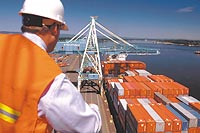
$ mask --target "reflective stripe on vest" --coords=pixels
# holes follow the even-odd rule
[[[16,119],[17,120],[21,113],[11,108],[4,104],[0,103],[0,119],[1,119],[10,123],[15,123]]]

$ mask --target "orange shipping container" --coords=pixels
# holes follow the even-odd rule
[[[150,88],[152,88],[150,89],[154,92],[152,93],[156,92],[160,92],[162,95],[162,88],[155,84],[157,83],[154,82],[144,82],[144,84],[148,86]]]
[[[178,88],[183,90],[183,95],[188,95],[189,93],[189,88],[177,82],[173,82],[174,85]]]
[[[134,128],[138,131],[136,132],[146,132],[146,122],[144,118],[144,116],[139,110],[141,107],[141,105],[129,104],[128,103],[127,113],[127,117],[131,120],[126,122],[130,123],[128,124],[131,126],[136,127]]]
[[[137,109],[139,110],[142,115],[143,113],[143,115],[145,118],[147,125],[147,133],[154,133],[156,130],[156,122],[155,121],[150,115],[144,108],[145,107],[141,106],[142,107]]]
[[[121,85],[124,89],[124,98],[129,98],[130,96],[130,92],[125,83],[123,83],[125,82],[121,83]]]
[[[189,103],[190,106],[199,113],[200,113],[200,102],[193,102]]]
[[[138,82],[131,76],[123,76],[123,81],[126,82]]]
[[[149,75],[148,77],[154,81],[157,82],[173,82],[173,79],[170,78],[164,75]]]
[[[139,96],[139,90],[134,88],[132,85],[132,82],[124,82],[124,83],[129,90],[130,94],[129,92],[130,96],[128,97],[132,98],[136,98],[134,97]]]
[[[191,127],[193,128],[188,128],[188,133],[200,133],[196,131],[198,131],[198,127]]]
[[[162,83],[164,82],[153,82],[162,89],[162,94],[166,96],[168,96],[169,92],[169,88]]]
[[[154,93],[151,88],[150,88],[146,85],[144,83],[140,82],[139,84],[145,89],[146,89],[146,97],[149,98],[153,98],[153,94],[154,96],[153,92]]]
[[[133,82],[135,83],[131,83],[131,84],[133,87],[134,88],[139,91],[139,93],[138,97],[144,97],[142,98],[146,97],[147,93],[145,88],[138,82]],[[137,98],[137,95],[136,96]]]
[[[160,104],[159,107],[164,113],[165,111],[165,113],[173,122],[172,131],[175,132],[180,132],[182,129],[182,123],[180,119],[176,116],[162,104]]]
[[[160,104],[150,104],[150,105],[156,112],[165,122],[165,132],[171,132],[172,130],[172,126],[173,126],[171,118],[164,113],[166,112],[164,112],[159,108]]]
[[[180,102],[176,97],[171,97],[173,98],[167,98],[172,102],[176,103]]]
[[[136,81],[141,82],[150,82],[150,81],[147,77],[143,76],[136,75],[138,76],[132,76]]]

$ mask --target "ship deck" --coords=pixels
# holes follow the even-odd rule
[[[88,104],[93,103],[97,105],[98,105],[100,112],[102,120],[102,127],[100,133],[116,133],[116,127],[111,113],[110,110],[109,104],[106,97],[105,92],[102,92],[101,95],[96,92],[93,87],[88,86],[86,87],[81,89],[81,93],[83,97]],[[61,68],[63,72],[64,73],[65,73],[68,78],[76,87],[77,84],[78,74],[77,70],[78,72],[80,65],[80,59],[81,59],[80,55],[76,55],[72,54],[74,55],[54,55],[54,58],[57,58],[62,57],[62,62],[66,62],[67,65],[66,66],[62,66]]]

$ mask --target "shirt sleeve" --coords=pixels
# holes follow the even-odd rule
[[[94,104],[92,104],[88,105],[84,100],[81,94],[71,82],[67,79],[66,80],[65,74],[62,73],[55,78],[47,93],[42,97],[41,98],[38,105],[38,116],[43,117],[41,116],[45,116],[48,121],[53,128],[58,131],[63,132],[75,132],[90,133],[99,132],[102,124],[98,106]]]

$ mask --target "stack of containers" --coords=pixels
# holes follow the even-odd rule
[[[164,75],[148,75],[148,79],[149,77],[152,81],[152,83],[146,83],[146,82],[144,83],[150,87],[155,88],[155,86],[157,86],[156,89],[157,90],[162,94],[166,96],[167,97],[171,98],[175,97],[179,95],[188,95],[189,93],[189,88],[185,87],[186,86],[179,84],[181,83],[176,82],[172,79]]]
[[[180,95],[176,98],[188,105],[192,108],[199,113],[200,113],[200,101],[195,98],[191,96],[185,95]]]
[[[163,120],[158,114],[148,103],[149,103],[151,102],[143,99],[138,99],[139,102],[148,113],[153,119],[154,120],[156,124],[155,128],[155,132],[165,132],[165,122]]]
[[[136,132],[138,133],[143,132],[147,133],[154,132],[181,132],[182,130],[182,121],[174,114],[166,108],[163,104],[159,103],[158,103],[150,98],[137,98],[135,99],[120,99],[119,106],[119,114],[118,114],[120,122],[121,122],[123,129],[124,132]]]
[[[126,74],[123,77],[123,82],[113,81],[109,81],[108,84],[111,84],[110,91],[110,96],[114,98],[112,98],[114,107],[116,111],[124,132],[141,132],[145,133],[154,132],[159,132],[188,133],[196,133],[200,132],[200,101],[188,95],[190,89],[181,84],[176,82],[172,79],[164,75],[154,75],[143,69],[139,69],[127,70],[123,68],[130,67],[138,67],[138,64],[128,64],[120,62],[122,64],[117,63],[119,65],[114,65],[115,69],[119,67],[119,70],[124,69]]]
[[[113,102],[114,85],[114,83],[119,82],[123,82],[123,80],[118,78],[108,78],[108,80],[107,78],[105,82],[106,84],[108,86],[106,86],[108,93],[108,94]]]
[[[144,62],[136,61],[124,61],[115,60],[111,61],[104,61],[102,62],[102,66],[103,76],[107,76],[111,74],[115,76],[117,76],[123,73],[128,70],[133,71],[135,69],[146,69],[146,64]]]
[[[126,126],[126,117],[127,105],[130,104],[134,104],[134,101],[131,99],[119,99],[118,114],[120,123],[121,123],[123,130],[123,132],[125,132]]]
[[[197,117],[196,117],[187,110],[180,105],[181,104],[175,103],[170,103],[170,106],[185,118],[188,122],[188,131],[191,132],[196,132],[198,125],[198,121]]]
[[[113,104],[116,111],[118,114],[118,110],[119,100],[120,98],[124,98],[124,92],[125,92],[123,87],[122,86],[119,82],[115,82],[114,84],[113,99]],[[128,91],[127,89],[126,91]]]

